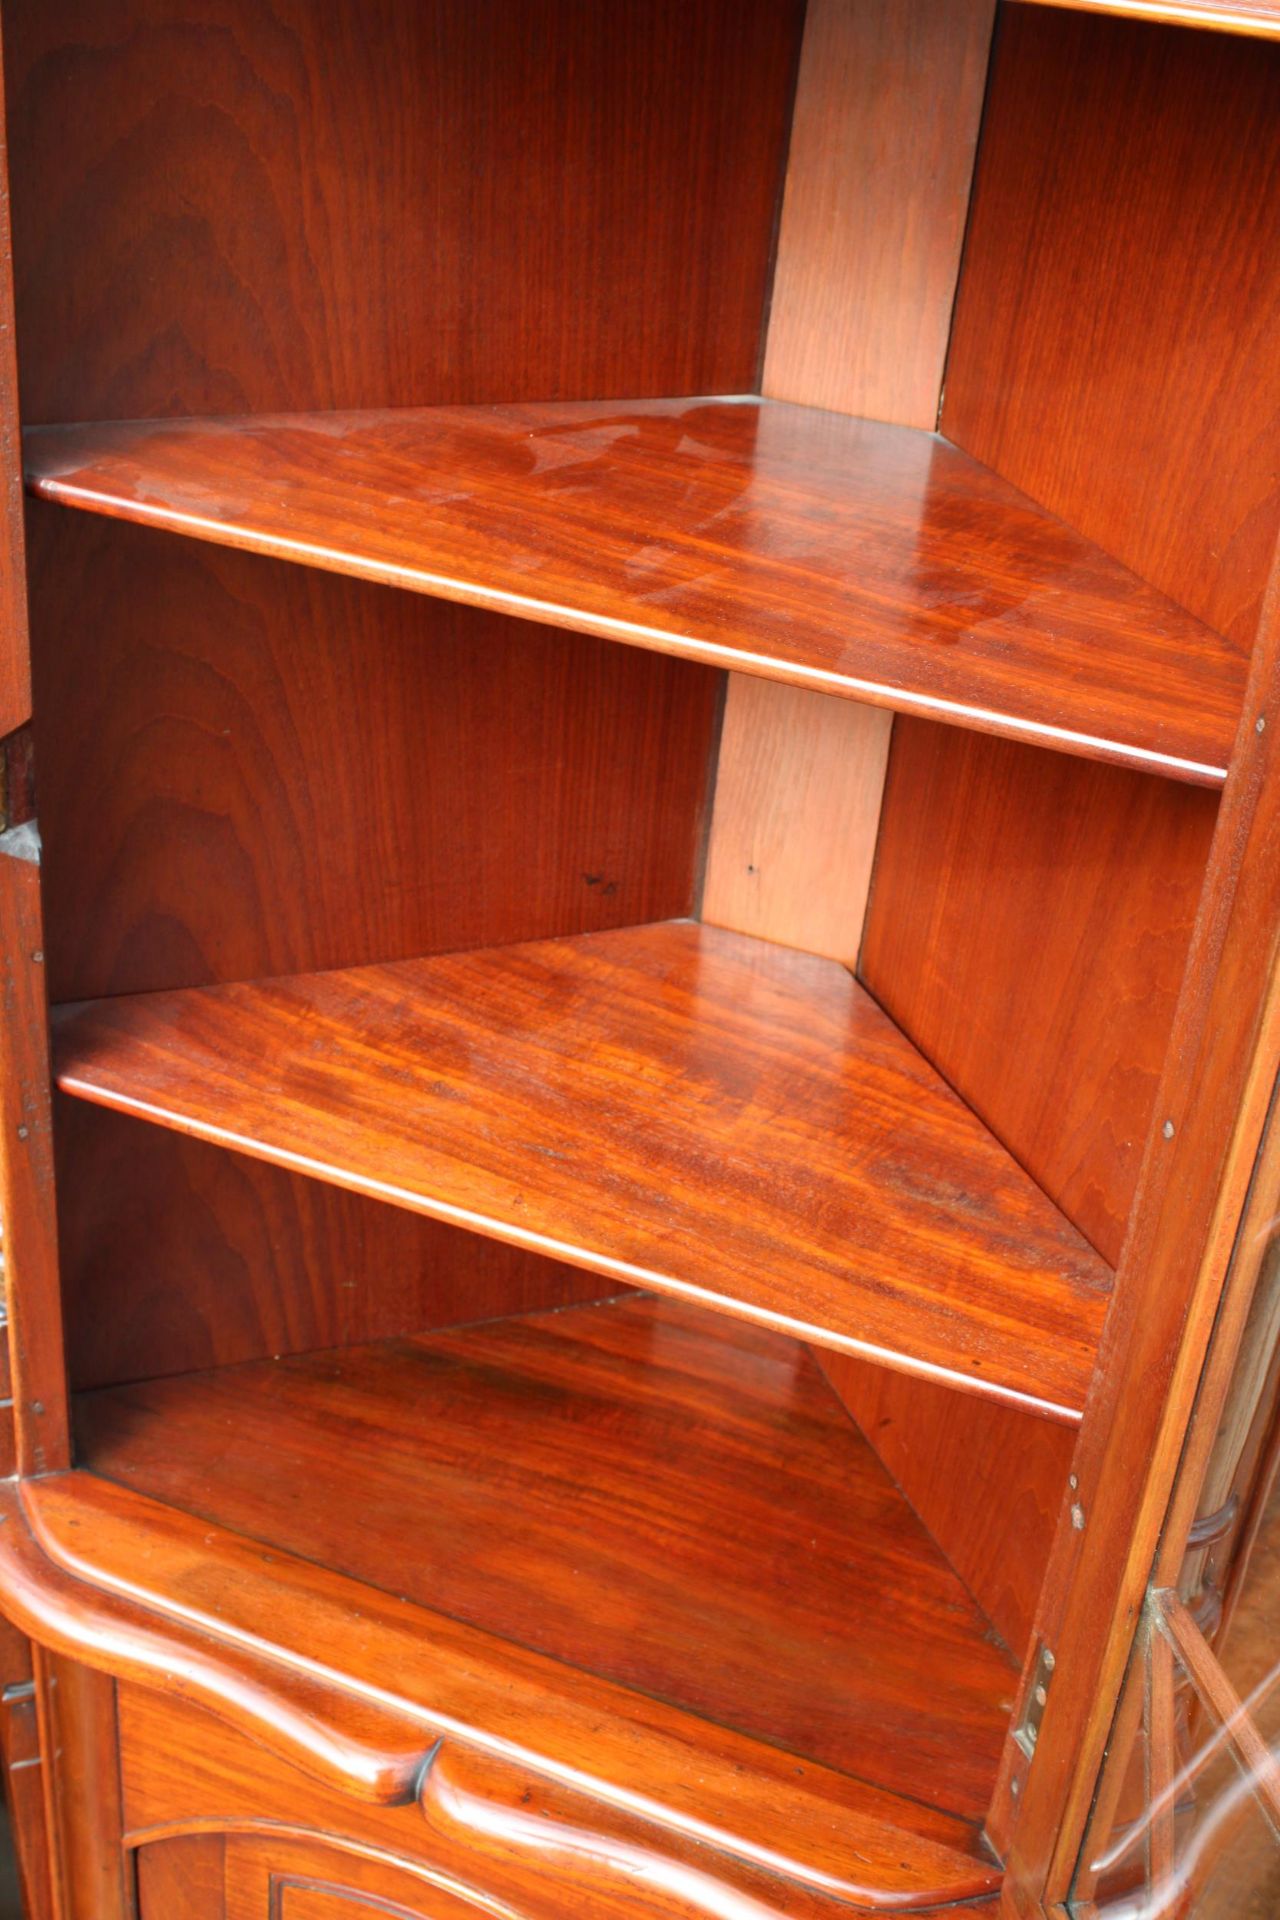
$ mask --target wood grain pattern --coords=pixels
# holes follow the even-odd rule
[[[427,1808],[356,1809],[208,1718],[136,1688],[125,1699],[125,1765],[128,1800],[141,1845],[195,1824],[200,1808],[216,1807],[226,1829],[228,1900],[258,1896],[259,1906],[232,1906],[229,1920],[262,1920],[261,1889],[273,1881],[282,1891],[301,1882],[387,1898],[453,1920],[455,1899],[475,1899],[486,1913],[517,1913],[527,1920],[562,1920],[568,1910],[604,1920],[841,1920],[855,1912],[917,1910],[931,1899],[922,1884],[852,1902],[835,1892],[784,1878],[781,1860],[772,1869],[722,1853],[525,1770],[501,1766],[448,1742],[426,1776]],[[523,1809],[546,1857],[534,1858],[506,1828],[516,1825]],[[964,1864],[951,1861],[951,1886],[963,1885]],[[969,1883],[997,1877],[991,1865],[983,1876],[968,1865]]]
[[[991,1823],[999,1845],[1008,1847],[1011,1878],[1052,1903],[1070,1889],[1132,1644],[1134,1620],[1157,1556],[1215,1324],[1242,1326],[1253,1267],[1230,1265],[1280,1067],[1280,858],[1280,774],[1275,743],[1280,726],[1280,567],[1269,589],[1246,700],[1264,726],[1242,727],[1214,844],[1109,1320],[1106,1343],[1074,1460],[1083,1529],[1059,1522],[1036,1627],[1057,1655],[1056,1683],[1030,1773],[1012,1741],[1007,1749]]]
[[[719,689],[711,670],[168,537],[39,509],[33,514],[34,616],[50,992],[55,1000],[348,965],[631,923],[691,910]]]
[[[1068,1429],[1016,1409],[966,1395],[844,1355],[818,1353],[828,1381],[970,1591],[1019,1661],[1025,1657],[1055,1526],[1065,1495],[1075,1435]]]
[[[706,922],[854,965],[858,954],[870,881],[892,719],[882,710],[741,674],[729,674],[700,917]]]
[[[996,48],[946,382],[943,426],[947,434],[1221,632],[1251,643],[1280,522],[1280,337],[1271,319],[1280,304],[1280,120],[1275,113],[1280,48],[1017,4],[1006,9]]]
[[[57,1073],[63,1091],[635,1284],[672,1292],[1071,1420],[1090,1376],[1110,1272],[840,966],[730,933],[677,923],[369,969],[93,1003],[61,1019]]]
[[[1215,819],[1214,797],[1188,788],[919,723],[899,722],[895,731],[860,975],[885,1008],[1107,1260],[1119,1256],[1186,957]]]
[[[1239,718],[1245,654],[937,436],[748,397],[734,402],[635,401],[272,416],[37,429],[25,438],[29,486],[46,499],[553,624],[900,708],[1214,784],[1220,781]]]
[[[557,1917],[568,1904],[576,1912],[628,1920],[764,1920],[772,1914],[794,1920],[802,1908],[737,1871],[728,1890],[719,1863],[708,1861],[704,1851],[688,1844],[676,1849],[659,1833],[644,1834],[632,1823],[555,1784],[530,1780],[486,1757],[443,1745],[423,1781],[422,1806],[431,1835],[452,1837],[471,1859],[473,1875],[488,1884],[494,1876],[517,1886],[539,1872],[546,1887],[558,1889]]]
[[[802,10],[795,0],[617,0],[604,33],[594,9],[548,0],[460,7],[442,0],[94,0],[15,0],[6,10],[23,408],[26,421],[643,393],[733,391],[753,385]]]
[[[171,1701],[206,1703],[260,1758],[242,1773],[251,1816],[263,1813],[253,1785],[269,1751],[285,1758],[297,1808],[304,1805],[305,1777],[348,1809],[345,1824],[379,1806],[411,1813],[425,1754],[442,1735],[510,1759],[581,1790],[595,1786],[614,1806],[840,1901],[876,1905],[942,1888],[957,1899],[990,1888],[997,1874],[971,1823],[748,1739],[282,1552],[225,1532],[80,1471],[27,1484],[20,1499],[0,1488],[8,1523],[0,1532],[6,1603],[49,1643],[135,1682],[163,1685]],[[141,1823],[126,1774],[126,1813],[132,1827]],[[226,1794],[177,1810],[199,1817]]]
[[[788,161],[762,386],[767,395],[920,428],[935,427],[982,102],[995,0],[811,0],[807,15]]]
[[[139,1920],[226,1920],[224,1902],[226,1840],[221,1834],[202,1834],[152,1842],[136,1850],[136,1867]]]
[[[4,1043],[0,1050],[0,1218],[3,1222],[3,1278],[19,1472],[30,1474],[56,1470],[69,1464],[70,1452],[59,1282],[50,1068],[38,834],[26,825],[0,835],[0,1003]]]
[[[59,1101],[57,1116],[59,1226],[68,1373],[73,1390],[390,1337],[589,1300],[621,1290],[588,1273],[225,1150],[75,1101]]]
[[[477,1920],[477,1915],[518,1913],[521,1920],[534,1920],[527,1905],[494,1907],[493,1899],[463,1883],[453,1859],[418,1863],[387,1856],[386,1850],[340,1844],[316,1834],[285,1830],[279,1833],[232,1832],[225,1839],[225,1906],[220,1888],[216,1920],[422,1920]],[[149,1842],[140,1850],[143,1856],[156,1842]]]
[[[89,1667],[39,1647],[36,1652],[37,1678],[45,1714],[42,1732],[53,1788],[50,1798],[60,1889],[60,1920],[133,1920],[133,1905],[126,1883],[126,1859],[122,1843],[122,1797],[114,1681]]]
[[[670,1303],[636,1299],[415,1339],[108,1390],[78,1402],[80,1456],[93,1472],[203,1519],[309,1559],[558,1660],[786,1750],[977,1820],[984,1810],[1012,1691],[1013,1666],[985,1638],[985,1623],[798,1343]],[[265,1457],[292,1463],[289,1474],[262,1475]],[[940,1713],[934,1676],[946,1671],[946,1703]]]

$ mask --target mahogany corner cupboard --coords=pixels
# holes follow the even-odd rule
[[[4,0],[0,206],[0,1180],[6,1320],[0,1345],[0,1767],[29,1920],[800,1920],[954,1911],[1005,1920],[1253,1920],[1280,1912],[1280,1123],[1280,3],[1227,0]]]

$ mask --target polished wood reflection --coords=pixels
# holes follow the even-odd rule
[[[45,499],[648,647],[780,677],[805,685],[1212,784],[1221,780],[1241,709],[1245,654],[965,454],[934,435],[750,397],[735,402],[670,400],[403,410],[40,428],[25,436],[29,486]]]
[[[640,1285],[670,1291],[1071,1420],[1082,1406],[1108,1296],[1109,1269],[840,965],[690,922],[675,923],[377,967],[92,1003],[62,1016],[55,1073],[63,1091]]]

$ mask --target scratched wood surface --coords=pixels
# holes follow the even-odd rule
[[[1073,1419],[1092,1369],[1110,1271],[840,965],[690,922],[368,968],[91,1003],[60,1017],[56,1073],[62,1090],[632,1283],[666,1289],[977,1390]]]
[[[1020,737],[1214,784],[1220,781],[1240,714],[1245,654],[947,442],[928,434],[778,402],[630,401],[293,415],[35,429],[26,436],[27,484],[42,498],[505,612]]]

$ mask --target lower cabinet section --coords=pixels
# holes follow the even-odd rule
[[[500,1920],[797,1920],[838,1920],[870,1910],[777,1875],[464,1745],[446,1741],[427,1758],[419,1795],[397,1806],[366,1803],[319,1781],[201,1709],[150,1690],[122,1684],[118,1693],[124,1840],[136,1864],[139,1920],[477,1920],[481,1914]]]

